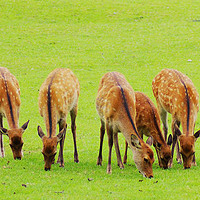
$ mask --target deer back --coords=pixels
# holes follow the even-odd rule
[[[182,124],[183,132],[184,134],[188,135],[192,135],[194,130],[194,126],[199,108],[199,96],[192,82],[187,76],[176,70],[170,69],[164,69],[155,77],[152,83],[152,86],[153,92],[158,104],[168,112],[172,114],[172,115],[176,120]]]
[[[19,127],[19,110],[21,102],[20,99],[20,90],[18,82],[14,75],[10,73],[8,69],[6,68],[1,67],[0,70],[0,110],[1,114],[5,116],[8,122],[9,127],[10,129]]]
[[[46,126],[47,135],[48,137],[55,136],[56,134],[56,125],[58,121],[62,118],[64,118],[65,119],[68,113],[73,107],[77,106],[80,88],[78,80],[71,70],[62,68],[64,69],[59,68],[52,71],[42,85],[39,92],[39,107],[40,115],[44,118]]]

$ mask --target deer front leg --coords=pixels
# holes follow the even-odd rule
[[[126,164],[127,162],[127,158],[128,144],[126,140],[125,143],[125,152],[123,160],[123,163]]]
[[[123,165],[120,152],[118,140],[118,132],[117,132],[115,133],[114,134],[114,143],[116,152],[118,165],[120,168],[120,169],[124,169],[124,165]]]
[[[0,149],[1,147],[0,153],[0,157],[4,157],[5,155],[3,144],[3,134],[0,134]],[[0,115],[0,127],[4,128],[3,127],[3,117],[4,116]]]
[[[172,166],[173,161],[174,149],[177,142],[177,135],[175,133],[175,124],[177,124],[176,120],[172,119],[172,132],[173,136],[172,149],[171,154],[172,152],[172,157],[169,162],[168,167],[171,168]]]
[[[112,173],[111,164],[111,157],[112,153],[113,141],[113,131],[112,127],[109,126],[109,124],[106,124],[107,133],[108,137],[109,152],[108,162],[107,169],[107,173],[110,174]]]
[[[103,142],[105,131],[105,124],[101,119],[100,137],[100,142],[99,155],[97,161],[97,165],[100,165],[101,167],[102,163],[102,154]]]
[[[193,155],[192,166],[196,166],[197,164],[196,163],[195,154]]]
[[[160,107],[162,106],[158,106],[158,108],[160,115],[163,126],[164,136],[166,142],[167,140],[168,127],[167,116],[167,112],[162,108]]]
[[[62,139],[60,141],[60,147],[59,154],[57,162],[58,163],[60,164],[60,167],[64,167],[64,160],[63,155],[64,143],[66,132],[65,132]],[[59,132],[66,126],[67,129],[67,124],[64,122],[67,120],[63,120],[63,119],[59,121]]]
[[[180,156],[179,144],[177,140],[176,146],[177,158],[176,159],[179,164],[183,163],[182,162],[181,155]],[[176,123],[179,128],[180,126],[180,122],[173,122]]]
[[[178,164],[182,164],[182,161],[180,153],[178,140],[177,139],[176,146],[177,158],[176,159],[178,163]]]
[[[71,120],[71,130],[73,135],[74,147],[74,162],[79,163],[78,154],[76,140],[76,122],[75,124],[77,113],[77,105],[71,112],[70,110]]]

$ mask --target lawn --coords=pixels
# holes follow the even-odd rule
[[[103,167],[96,166],[99,146],[99,136],[100,122],[95,107],[95,99],[100,79],[107,71],[118,71],[123,73],[135,91],[142,91],[155,102],[151,88],[151,83],[156,74],[164,68],[172,68],[177,69],[189,76],[200,94],[199,69],[200,55],[199,40],[200,26],[199,1],[158,0],[99,0],[95,1],[89,0],[0,0],[0,43],[1,47],[0,54],[0,66],[6,67],[15,75],[19,82],[21,91],[20,126],[30,119],[30,123],[24,134],[24,158],[20,161],[14,160],[8,142],[8,138],[4,135],[4,142],[6,157],[0,159],[0,199],[173,199],[200,199],[199,185],[200,163],[200,138],[196,143],[196,149],[197,166],[187,170],[183,170],[183,165],[178,165],[175,160],[172,169],[164,170],[159,168],[156,153],[153,166],[154,178],[150,179],[143,178],[138,172],[134,164],[131,151],[128,152],[128,163],[123,171],[118,168],[114,148],[112,159],[112,175],[106,174],[108,152],[107,137],[105,137],[103,152]],[[56,164],[52,166],[52,170],[48,172],[44,171],[43,157],[41,153],[42,147],[42,142],[37,133],[38,124],[45,130],[45,123],[39,114],[38,101],[39,88],[45,79],[52,70],[59,67],[69,68],[75,73],[79,80],[81,88],[77,121],[77,141],[80,164],[73,163],[73,143],[71,129],[67,129],[64,151],[65,168],[61,168]],[[121,133],[119,140],[122,156],[124,151],[124,139]],[[200,128],[200,116],[198,115],[195,131]],[[4,126],[8,128],[5,118]],[[69,116],[66,122],[70,123]]]

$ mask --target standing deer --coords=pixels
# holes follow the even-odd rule
[[[76,77],[70,69],[56,69],[52,71],[42,85],[39,92],[39,108],[40,114],[44,119],[46,127],[47,135],[46,137],[39,125],[38,127],[38,134],[42,140],[43,144],[42,154],[44,155],[45,166],[44,168],[46,171],[51,169],[51,166],[54,162],[57,151],[57,145],[60,141],[60,149],[58,158],[57,163],[60,163],[60,167],[64,167],[63,150],[66,131],[66,119],[69,111],[71,118],[71,129],[73,134],[74,146],[74,162],[79,162],[76,141],[76,124],[75,122],[77,114],[78,99],[79,95],[80,88],[78,79]],[[56,128],[57,122],[59,125],[59,133],[56,137]]]
[[[159,164],[160,167],[166,169],[168,168],[168,163],[171,158],[171,155],[170,146],[172,142],[172,136],[170,135],[168,139],[168,142],[165,141],[160,128],[160,118],[157,110],[155,106],[151,100],[144,94],[140,92],[135,92],[136,104],[136,119],[135,117],[136,122],[136,126],[138,130],[139,135],[143,138],[143,134],[147,136],[148,137],[153,137],[153,144],[156,150]],[[126,141],[126,145],[124,159],[124,163],[128,162],[127,161],[127,150],[128,144]],[[148,142],[150,141],[148,138]]]
[[[125,138],[133,152],[133,158],[137,168],[145,177],[152,178],[153,174],[152,165],[154,161],[153,150],[144,142],[139,134],[135,125],[135,117],[136,113],[135,104],[135,96],[134,92],[132,88],[123,75],[117,72],[109,72],[104,75],[101,80],[100,83],[96,100],[96,108],[101,120],[100,142],[99,157],[98,155],[97,165],[102,165],[102,152],[103,140],[105,132],[105,126],[106,128],[108,137],[109,153],[108,160],[107,173],[110,174],[111,172],[111,154],[112,150],[113,142],[114,141],[118,164],[120,168],[124,168],[121,158],[118,142],[118,132],[122,132]]]
[[[11,74],[7,68],[0,67],[0,131],[0,135],[1,157],[5,157],[4,151],[2,134],[8,135],[9,139],[9,144],[11,148],[13,155],[14,159],[21,159],[23,155],[22,148],[24,142],[23,141],[22,136],[24,132],[28,125],[29,121],[27,121],[20,129],[19,124],[19,111],[21,102],[20,99],[20,90],[18,82],[15,76]],[[6,117],[8,123],[9,129],[3,128],[3,117]]]
[[[191,80],[187,76],[176,70],[172,69],[163,69],[154,79],[152,83],[152,87],[153,93],[156,99],[159,112],[163,125],[165,140],[167,137],[168,126],[167,123],[167,111],[172,115],[172,131],[173,135],[172,154],[172,158],[169,164],[169,168],[172,166],[173,156],[175,144],[177,143],[177,158],[178,162],[181,162],[181,158],[180,154],[182,155],[183,163],[185,169],[190,168],[192,164],[196,165],[195,158],[195,142],[199,136],[200,132],[198,130],[194,135],[194,129],[198,111],[199,109],[199,96]],[[183,133],[179,130],[180,123],[182,126]],[[177,136],[180,143],[180,153],[179,150],[179,146],[177,140]]]

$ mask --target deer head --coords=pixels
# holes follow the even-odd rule
[[[149,145],[145,143],[144,143],[142,139],[140,140],[136,135],[132,134],[131,137],[131,143],[134,148],[132,148],[133,153],[134,161],[140,173],[145,177],[149,178],[153,178],[153,174],[152,165],[154,161],[154,157],[153,152]]]
[[[186,169],[191,168],[191,163],[192,163],[195,152],[195,143],[197,139],[200,135],[200,130],[198,131],[193,135],[188,135],[182,134],[180,130],[176,124],[175,126],[175,135],[179,137],[178,138],[180,143],[180,153],[182,157],[183,161],[184,168]]]
[[[28,126],[29,122],[29,120],[20,128],[11,129],[9,130],[1,127],[0,130],[1,133],[8,136],[9,138],[9,144],[13,153],[14,160],[15,159],[19,159],[20,161],[23,155],[22,148],[24,143],[22,137],[22,136],[24,132]]]
[[[51,169],[51,165],[53,164],[55,159],[55,155],[57,154],[57,145],[58,143],[62,138],[66,132],[66,127],[61,130],[57,136],[47,137],[43,132],[41,127],[39,125],[38,128],[38,134],[42,140],[43,144],[42,155],[43,153],[45,165],[44,167],[45,171],[47,171]]]
[[[157,152],[158,159],[159,163],[159,165],[161,168],[168,169],[168,164],[172,156],[171,155],[170,147],[172,143],[172,135],[170,134],[168,138],[168,139],[167,143],[160,144],[159,142],[155,141],[155,143],[153,144]]]

